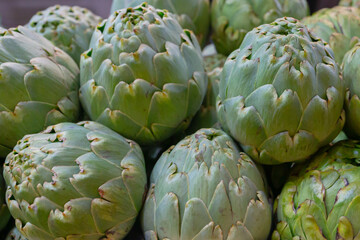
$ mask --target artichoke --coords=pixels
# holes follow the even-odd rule
[[[339,6],[329,9],[323,9],[315,13],[311,16],[303,19],[303,23],[316,35],[325,41],[329,43],[330,47],[333,49],[336,61],[341,64],[345,54],[359,41],[360,33],[360,12],[357,8],[353,7],[346,7]]]
[[[146,188],[147,181],[142,151],[136,143],[126,139],[101,124],[93,122],[82,122],[78,124],[72,123],[62,123],[49,127],[41,133],[26,136],[18,142],[13,151],[7,156],[4,166],[4,177],[8,186],[6,194],[6,200],[11,214],[15,219],[16,226],[24,237],[31,239],[122,239],[130,230],[141,208]]]
[[[4,195],[5,197],[5,184],[1,173],[2,171],[2,167],[0,167],[0,232],[6,225],[10,218],[10,214],[6,205],[5,202]]]
[[[202,128],[208,128],[215,127],[218,122],[216,110],[216,100],[219,92],[219,88],[220,74],[226,59],[226,57],[220,54],[204,57],[205,67],[208,77],[208,86],[206,95],[202,105],[199,111],[195,116],[187,132],[189,133],[193,133]]]
[[[61,122],[68,121],[77,121],[79,116],[79,102],[78,98],[79,80],[79,70],[77,65],[71,57],[40,35],[26,28],[20,27],[7,30],[0,28],[0,127],[1,131],[0,136],[0,157],[5,157],[12,149],[18,140],[22,138],[25,134],[35,133],[42,130],[47,126]]]
[[[360,0],[341,0],[339,4],[339,5],[344,6],[351,6],[360,7]]]
[[[111,11],[111,14],[117,10],[131,7],[135,7],[139,5],[144,2],[146,2],[156,8],[161,9],[166,9],[171,12],[175,14],[177,19],[182,27],[186,29],[192,30],[196,35],[200,44],[203,46],[207,43],[210,27],[210,5],[209,0],[146,0],[148,1],[140,0],[113,0]]]
[[[90,119],[102,123],[126,137],[134,140],[142,145],[154,145],[162,142],[178,132],[182,131],[187,128],[191,120],[199,109],[206,93],[207,85],[207,80],[200,48],[195,36],[190,31],[182,29],[173,15],[165,10],[158,10],[145,3],[137,7],[119,10],[112,15],[95,30],[90,50],[84,53],[81,60],[81,79],[80,98],[84,108]]]
[[[28,240],[23,236],[21,234],[16,227],[12,229],[8,234],[5,240]]]
[[[81,54],[89,48],[90,41],[96,26],[101,22],[101,18],[87,9],[76,6],[73,7],[56,5],[39,12],[31,18],[27,26],[30,29],[40,34],[49,40],[55,45],[67,53],[79,64]]]
[[[271,165],[304,160],[314,153],[321,147],[331,142],[339,133],[344,125],[345,115],[343,110],[344,94],[345,96],[344,85],[330,47],[323,41],[314,37],[303,24],[292,18],[281,18],[272,23],[259,26],[247,34],[241,46],[229,56],[225,64],[220,79],[219,96],[217,104],[218,117],[222,127],[236,139],[250,156],[259,163]]]
[[[275,20],[280,17],[286,16],[301,19],[309,15],[309,8],[306,0],[224,0],[214,0],[211,5],[211,24],[213,31],[212,38],[216,46],[218,52],[227,56],[240,46],[247,32],[262,24],[273,22]]]
[[[353,138],[359,139],[360,137],[360,84],[360,71],[359,67],[360,55],[360,43],[359,43],[345,55],[342,67],[343,69],[343,76],[346,88],[345,103],[346,120],[345,127],[345,131],[347,135]]]
[[[182,239],[255,239],[267,239],[271,226],[271,206],[268,200],[264,180],[254,162],[245,153],[240,153],[234,141],[226,134],[220,130],[210,129],[202,129],[180,141],[177,145],[172,147],[162,155],[156,164],[151,175],[151,186],[147,196],[141,218],[142,224],[146,239],[169,239],[173,240]]]
[[[360,235],[359,215],[360,199],[360,180],[359,182],[360,170],[359,164],[360,158],[360,144],[356,141],[342,141],[330,148],[327,148],[317,154],[307,166],[299,166],[292,174],[282,191],[278,199],[277,208],[277,216],[279,222],[272,236],[272,240],[285,239],[311,239],[324,240],[347,239],[359,239]]]

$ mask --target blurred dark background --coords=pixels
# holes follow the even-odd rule
[[[95,13],[105,18],[109,15],[112,0],[0,0],[0,10],[1,22],[3,26],[7,28],[16,26],[26,24],[31,17],[33,15],[38,11],[46,8],[53,5],[57,4],[68,5],[72,6],[76,5],[88,8]],[[339,0],[308,0],[312,12],[325,7],[330,7],[334,6],[338,4]]]

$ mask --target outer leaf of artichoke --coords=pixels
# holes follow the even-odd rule
[[[360,33],[360,12],[358,8],[352,7],[346,7],[339,6],[329,9],[322,9],[311,16],[303,19],[303,23],[316,35],[325,41],[329,43],[330,47],[333,49],[336,61],[340,64],[342,63],[345,54],[359,41]]]
[[[21,234],[16,227],[12,229],[8,234],[5,240],[28,240],[23,236]]]
[[[10,212],[16,221],[16,226],[22,235],[30,240],[55,239],[122,239],[130,230],[142,206],[143,198],[147,185],[147,180],[142,152],[140,148],[135,142],[126,139],[101,124],[93,122],[82,122],[77,124],[71,123],[62,123],[49,127],[41,133],[26,136],[18,142],[13,151],[7,156],[4,166],[4,177],[8,186],[6,194],[6,199]]]
[[[20,27],[7,30],[0,28],[0,138],[0,157],[5,157],[15,145],[17,141],[27,134],[34,133],[41,131],[47,126],[61,122],[78,120],[80,106],[78,98],[79,80],[79,70],[77,65],[71,57],[40,35],[26,28]]]
[[[207,78],[199,45],[191,31],[183,30],[172,14],[165,10],[158,10],[145,3],[137,7],[119,10],[112,15],[99,26],[94,33],[90,50],[84,53],[81,60],[81,81],[80,98],[86,112],[91,119],[102,123],[126,137],[134,140],[143,145],[153,145],[164,141],[176,133],[182,131],[187,128],[191,120],[199,109],[206,93],[207,85]]]
[[[360,101],[359,97],[360,95],[360,71],[359,67],[360,55],[360,43],[359,43],[345,55],[342,66],[343,70],[343,76],[345,83],[346,90],[345,103],[346,120],[345,127],[345,131],[347,135],[354,139],[360,139]]]
[[[344,239],[359,239],[360,235],[359,205],[360,197],[360,179],[359,181],[360,171],[359,163],[360,157],[360,146],[359,141],[341,141],[332,147],[326,148],[313,157],[309,164],[305,165],[301,165],[296,168],[285,185],[278,199],[277,208],[277,217],[279,222],[272,236],[272,240],[283,239],[325,239],[329,240]]]
[[[165,9],[175,14],[177,19],[182,27],[186,29],[192,30],[196,35],[201,46],[205,46],[207,42],[210,29],[210,0],[149,0],[145,1],[141,0],[113,0],[112,8],[111,9],[111,14],[117,10],[126,8],[131,7],[135,7],[142,3],[142,2],[146,2],[156,8],[161,9]]]
[[[56,5],[39,12],[31,18],[27,26],[30,29],[40,34],[52,42],[58,47],[68,53],[79,65],[80,59],[80,55],[89,48],[90,41],[96,26],[101,22],[101,18],[87,9],[76,6],[71,7],[67,6]]]
[[[183,239],[263,239],[267,239],[271,226],[271,206],[268,200],[263,177],[252,160],[244,153],[240,153],[234,141],[222,131],[213,129],[202,129],[180,141],[177,145],[172,147],[162,155],[155,166],[151,175],[151,186],[146,199],[141,219],[146,239],[170,239],[174,240]]]
[[[328,44],[314,37],[303,24],[292,18],[281,18],[270,24],[262,25],[248,33],[239,49],[233,52],[228,58],[222,71],[220,83],[220,90],[217,107],[219,120],[223,128],[235,138],[252,158],[259,163],[272,165],[287,162],[301,161],[313,154],[321,147],[331,142],[339,133],[344,125],[345,117],[343,106],[345,92],[343,80],[340,76],[338,66],[333,57],[333,53]]]
[[[286,16],[301,19],[309,15],[309,8],[306,0],[213,0],[211,7],[211,25],[213,29],[213,33],[212,38],[216,46],[218,52],[227,56],[240,46],[247,32],[260,25],[263,24],[272,22],[278,18]]]

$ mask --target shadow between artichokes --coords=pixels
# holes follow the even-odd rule
[[[31,18],[26,27],[40,34],[49,40],[55,45],[70,55],[78,65],[80,62],[80,55],[89,48],[91,38],[96,26],[101,22],[101,18],[85,8],[74,6],[55,5],[39,12]]]
[[[221,130],[211,129],[202,129],[184,139],[164,153],[157,162],[151,174],[151,186],[146,199],[141,218],[145,238],[149,240],[162,239],[191,239],[195,240],[206,239],[226,239],[230,240],[249,239],[256,239],[263,240],[267,238],[271,227],[271,205],[268,199],[264,179],[253,161],[244,153],[240,153],[234,141]]]
[[[10,214],[6,205],[5,200],[5,192],[6,188],[4,180],[2,174],[2,166],[0,166],[0,232],[1,232],[8,222],[10,218]]]
[[[218,118],[223,128],[237,140],[245,151],[258,163],[271,165],[304,160],[316,152],[319,148],[328,144],[336,137],[343,128],[345,117],[343,106],[345,93],[344,88],[344,83],[339,73],[339,69],[334,59],[332,51],[328,44],[313,36],[303,24],[292,18],[281,18],[270,24],[261,25],[247,34],[241,46],[229,56],[224,66],[220,79],[220,91],[217,104]]]
[[[213,30],[212,37],[218,52],[227,56],[240,46],[246,34],[254,28],[260,25],[273,22],[278,18],[286,16],[301,19],[309,15],[310,12],[308,4],[306,0],[226,0],[213,0],[211,6],[211,25]]]
[[[111,14],[117,10],[123,9],[131,7],[135,7],[145,2],[146,2],[156,8],[161,9],[165,9],[173,13],[180,24],[184,29],[188,29],[194,32],[201,46],[205,46],[207,42],[210,29],[210,0],[145,0],[113,0],[111,10]]]
[[[165,10],[158,10],[145,3],[136,7],[124,9],[115,12],[96,29],[92,40],[91,49],[83,54],[81,60],[81,80],[80,97],[83,107],[90,118],[107,126],[124,136],[137,142],[142,145],[154,145],[164,141],[176,133],[185,130],[200,107],[205,95],[207,87],[207,80],[200,48],[195,36],[191,31],[183,30],[172,14]]]
[[[147,180],[143,155],[139,145],[132,141],[128,140],[101,124],[93,122],[82,122],[77,124],[73,123],[63,123],[49,127],[41,133],[26,136],[18,142],[13,151],[7,156],[4,166],[4,177],[8,186],[6,194],[6,200],[11,214],[15,220],[16,226],[22,235],[30,240],[67,239],[123,239],[130,230],[142,206],[144,196],[147,186]]]
[[[310,164],[298,166],[291,175],[288,181],[285,185],[278,199],[277,206],[277,217],[279,222],[272,236],[272,240],[305,239],[327,240],[346,239],[359,239],[360,235],[360,223],[359,219],[360,205],[360,183],[359,179],[360,173],[360,143],[352,140],[339,142],[332,147],[327,147],[311,158]]]
[[[24,27],[19,26],[18,28],[12,28],[8,30],[0,28],[0,127],[1,131],[0,136],[0,156],[5,158],[15,145],[17,141],[27,134],[36,133],[43,130],[47,126],[61,122],[72,122],[78,120],[80,109],[78,97],[79,81],[79,70],[77,65],[71,57],[40,35]]]

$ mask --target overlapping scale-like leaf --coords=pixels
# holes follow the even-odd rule
[[[141,208],[147,181],[142,151],[136,143],[126,139],[102,125],[94,122],[83,122],[78,124],[64,123],[49,127],[42,133],[25,136],[15,147],[6,159],[4,167],[4,177],[8,186],[6,200],[17,227],[24,236],[30,239],[53,239],[58,238],[85,239],[99,239],[103,237],[111,239],[122,239],[128,232],[135,221],[137,215]]]

